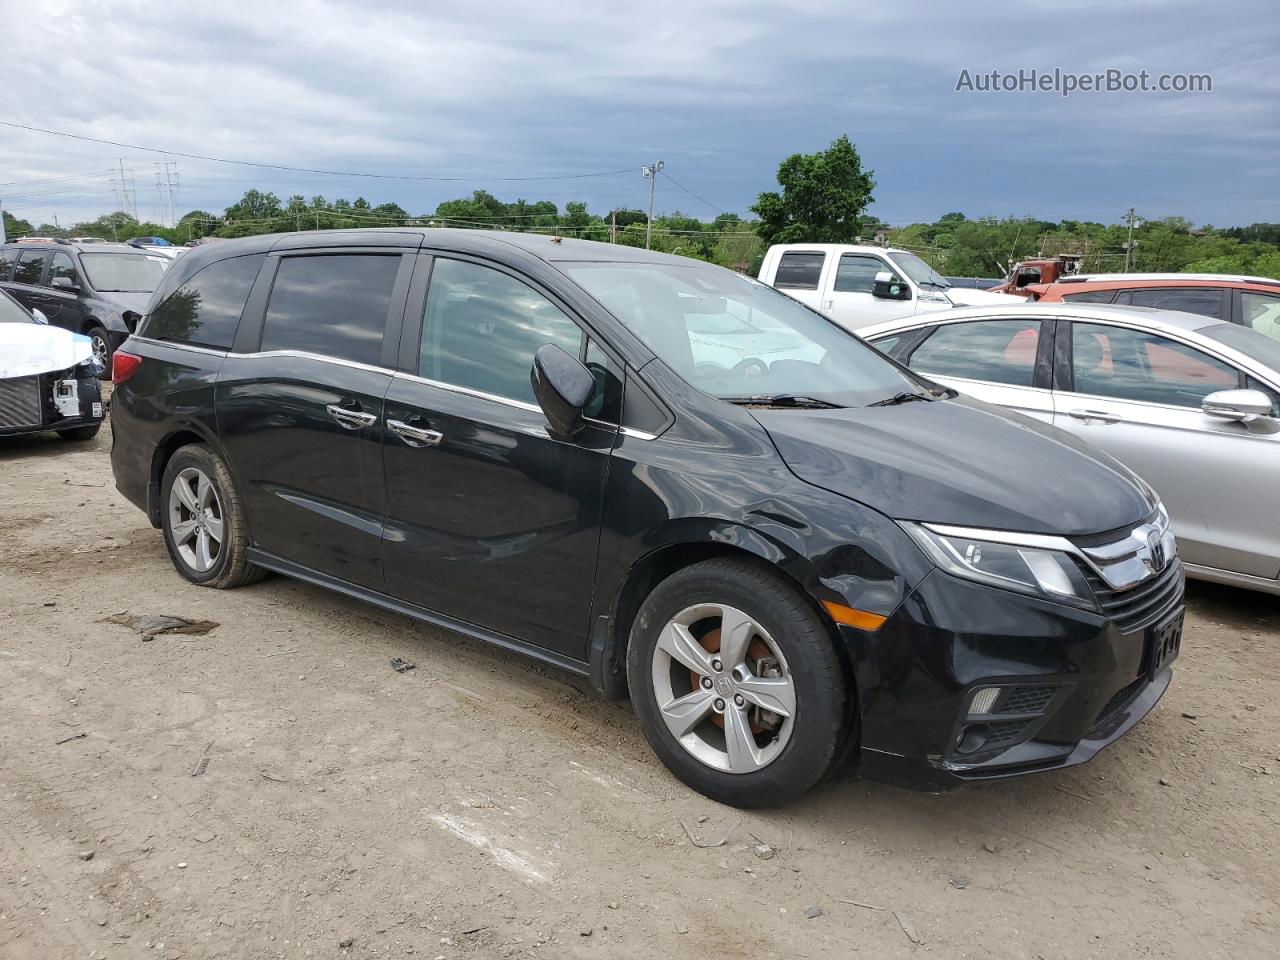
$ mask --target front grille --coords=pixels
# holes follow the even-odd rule
[[[1010,687],[1003,690],[994,712],[996,714],[1033,714],[1042,713],[1058,688],[1053,686],[1025,686],[1023,687]]]
[[[1148,627],[1176,608],[1181,603],[1184,590],[1182,563],[1175,557],[1161,573],[1125,590],[1114,590],[1086,564],[1080,565],[1104,614],[1113,622],[1121,633],[1131,633]]]
[[[39,376],[0,379],[0,428],[39,426],[43,421]]]

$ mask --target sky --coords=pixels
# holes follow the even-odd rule
[[[1118,222],[1130,206],[1146,219],[1177,215],[1214,226],[1280,221],[1280,7],[1268,2],[1029,0],[1009,5],[894,2],[661,0],[625,5],[576,0],[469,3],[335,2],[331,0],[118,2],[0,0],[5,90],[0,121],[128,144],[125,148],[0,125],[0,203],[32,223],[88,219],[120,206],[108,169],[124,169],[143,219],[166,217],[155,178],[165,150],[177,166],[177,214],[196,208],[219,213],[249,189],[397,203],[415,215],[482,188],[506,200],[586,201],[593,213],[648,203],[641,165],[662,159],[654,209],[711,219],[722,210],[746,215],[759,192],[776,188],[777,165],[790,154],[815,152],[847,133],[877,180],[871,213],[892,224],[935,220],[944,213]],[[1210,75],[1211,93],[957,91],[963,69],[970,75],[1056,69],[1079,75],[1104,71]],[[382,177],[292,172],[176,156],[185,154]]]

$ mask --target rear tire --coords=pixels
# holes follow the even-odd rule
[[[628,678],[634,707],[647,739],[662,762],[685,784],[719,802],[746,808],[779,805],[796,799],[818,784],[831,770],[846,739],[849,697],[832,637],[815,610],[798,591],[762,564],[742,558],[706,560],[673,574],[654,589],[635,616],[628,649]]]
[[[165,468],[161,485],[161,521],[167,549],[175,567],[182,576],[198,585],[225,590],[261,580],[268,572],[247,561],[249,540],[244,511],[230,473],[223,460],[206,445],[193,444],[181,448],[172,456]]]
[[[78,442],[84,442],[92,439],[99,433],[100,427],[100,423],[60,430],[57,431],[58,436],[65,441]]]

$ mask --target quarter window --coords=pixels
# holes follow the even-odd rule
[[[1206,288],[1186,287],[1184,288],[1136,288],[1130,291],[1132,305],[1180,311],[1222,319],[1222,288]]]
[[[264,320],[261,350],[294,350],[372,365],[379,364],[384,333],[401,256],[397,255],[338,254],[281,258]]]
[[[840,292],[851,292],[872,293],[876,274],[880,272],[892,272],[886,263],[878,257],[864,255],[844,254],[840,259],[834,284],[834,290]]]
[[[1256,293],[1249,291],[1241,291],[1242,320],[1244,325],[1275,339],[1280,339],[1280,296]],[[0,276],[4,276],[1,268],[0,270]]]
[[[786,252],[781,255],[774,282],[775,289],[798,289],[817,290],[825,256],[823,252]]]
[[[1083,302],[1088,303],[1111,303],[1116,294],[1115,289],[1106,289],[1102,290],[1087,290],[1079,292],[1064,294],[1061,299],[1068,302],[1077,303]]]
[[[551,301],[520,280],[492,268],[454,259],[436,258],[432,271],[420,343],[419,374],[425,378],[522,402],[535,403],[530,377],[534,353],[545,344],[555,344],[576,358],[581,355],[583,336],[581,329]]]
[[[615,424],[620,422],[622,406],[623,385],[621,377],[621,368],[607,356],[594,340],[589,340],[585,356],[585,364],[595,379],[596,385],[584,411],[585,416]]]
[[[55,278],[62,278],[69,279],[73,285],[78,285],[78,279],[75,267],[71,259],[66,253],[56,252],[52,256],[48,273],[48,282],[51,286]]]
[[[143,330],[145,336],[160,340],[179,342],[226,350],[232,346],[242,311],[264,257],[259,255],[228,259],[211,264],[198,272],[164,300],[150,315]]]
[[[49,255],[48,251],[23,250],[20,254],[14,277],[14,282],[26,284],[39,284],[44,265]]]
[[[1237,388],[1240,374],[1229,365],[1182,343],[1133,329],[1102,325],[1075,323],[1072,328],[1074,392],[1114,398],[1197,408],[1205,396],[1219,390]]]
[[[913,353],[908,366],[922,373],[971,379],[1020,386],[1033,385],[1041,324],[1039,320],[989,320],[940,325]]]

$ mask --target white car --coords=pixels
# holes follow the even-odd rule
[[[954,287],[918,256],[906,250],[888,247],[835,244],[779,244],[768,248],[758,279],[819,311],[852,331],[888,319],[971,305],[1006,305],[1024,302],[1026,297],[994,293],[979,289]]]
[[[1055,302],[998,308],[973,308],[900,319],[864,328],[857,334],[912,370],[949,387],[1060,427],[1111,455],[1143,477],[1161,497],[1168,510],[1188,576],[1280,595],[1280,515],[1271,509],[1280,468],[1280,343],[1248,327],[1194,314],[1140,307]],[[962,466],[981,470],[980,462]]]

